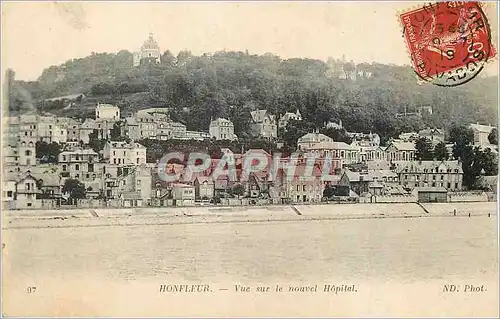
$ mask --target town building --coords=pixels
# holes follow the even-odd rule
[[[250,129],[253,136],[261,136],[267,138],[273,138],[277,137],[277,126],[276,119],[275,115],[270,114],[267,110],[257,110],[251,112],[252,122],[250,126]]]
[[[146,148],[142,145],[136,142],[112,141],[108,141],[105,145],[103,151],[103,156],[106,161],[111,164],[126,165],[138,165],[146,163]]]
[[[419,138],[419,133],[415,132],[406,132],[408,133],[403,133],[399,134],[398,138],[399,142],[412,143],[416,143]]]
[[[175,206],[183,206],[194,205],[195,197],[195,187],[191,185],[178,183],[177,184],[173,184],[172,192],[172,196],[174,203]]]
[[[442,187],[416,187],[413,191],[413,192],[417,197],[419,203],[433,203],[431,202],[439,203],[443,203],[447,202],[448,192],[446,188]]]
[[[96,165],[99,161],[99,156],[94,150],[90,149],[76,149],[72,151],[64,151],[60,153],[58,159],[58,163],[60,170],[62,178],[67,179],[65,178],[77,179],[81,181],[94,180],[97,176]]]
[[[97,129],[97,125],[95,120],[88,118],[80,125],[78,132],[79,135],[77,139],[85,144],[89,144],[90,140],[90,135]]]
[[[332,129],[341,130],[343,129],[342,120],[338,120],[340,121],[337,123],[330,121],[324,123],[324,127],[327,129]]]
[[[38,181],[28,172],[25,176],[16,182],[15,187],[15,193],[14,198],[16,202],[15,207],[17,209],[29,209],[40,208],[41,206],[40,190],[38,188]]]
[[[59,143],[65,143],[68,139],[67,129],[62,126],[58,124],[55,116],[39,116],[38,129],[38,140],[43,141],[49,144],[53,142]]]
[[[307,149],[309,154],[314,154],[319,157],[322,158],[326,157],[338,162],[340,168],[347,164],[359,163],[360,159],[360,153],[359,149],[348,144],[344,142],[324,141],[315,144]]]
[[[310,133],[308,133],[298,139],[297,144],[297,148],[300,150],[307,150],[314,146],[315,145],[322,142],[327,142],[332,143],[334,142],[332,138],[323,134],[319,133],[318,129],[314,132]]]
[[[490,145],[488,138],[488,137],[491,132],[495,127],[494,126],[486,125],[482,125],[478,123],[474,124],[470,124],[470,126],[469,126],[472,130],[474,134],[474,145],[477,146]]]
[[[347,132],[347,136],[351,138],[353,143],[357,143],[355,144],[363,147],[378,146],[380,145],[380,137],[378,134],[374,133],[367,133],[351,132]]]
[[[211,120],[209,128],[209,135],[217,140],[232,140],[230,141],[237,139],[236,135],[234,133],[234,125],[230,120],[222,118],[219,118],[215,120]]]
[[[399,184],[399,179],[398,174],[390,170],[368,170],[357,172],[346,169],[343,173],[339,183],[340,186],[347,186],[359,195],[366,193],[370,193],[372,195],[382,195],[390,192],[390,190]]]
[[[393,141],[389,143],[386,149],[386,156],[387,160],[392,161],[411,161],[415,159],[416,148],[414,143],[406,142]]]
[[[177,139],[191,140],[195,140],[202,141],[206,139],[210,139],[210,134],[206,132],[194,131],[186,131],[184,137]]]
[[[275,185],[279,187],[279,192],[281,198],[291,202],[302,203],[319,202],[323,199],[324,183],[321,178],[322,176],[321,168],[314,166],[311,174],[307,174],[307,169],[306,165],[297,165],[295,171],[294,175],[290,177],[286,169],[280,169],[278,172]]]
[[[98,103],[95,109],[95,119],[98,120],[109,120],[116,121],[120,119],[120,109],[116,106],[109,104],[104,104]]]
[[[456,160],[454,161],[417,161],[396,163],[396,173],[398,174],[401,185],[409,188],[422,187],[443,187],[449,190],[454,191],[462,190],[463,180],[463,172],[461,162]]]
[[[144,42],[139,51],[133,53],[133,66],[136,67],[145,62],[150,63],[157,63],[157,64],[161,63],[161,53],[160,48],[158,44],[155,40],[151,32],[148,39]]]
[[[379,161],[386,160],[386,150],[384,147],[378,146],[361,146],[355,142],[354,141],[351,145],[351,146],[357,148],[359,151],[359,162],[364,163],[372,161]]]
[[[290,120],[301,121],[302,119],[302,117],[300,111],[297,109],[295,113],[290,112],[286,112],[285,114],[281,116],[278,122],[278,127],[281,128],[286,128],[286,127]]]
[[[195,191],[195,198],[198,200],[209,200],[213,198],[215,193],[215,185],[213,180],[211,177],[203,176],[197,176],[194,181]]]
[[[434,146],[440,143],[445,142],[445,134],[444,130],[435,128],[426,128],[428,129],[421,130],[419,131],[418,136],[421,138],[425,138],[430,141],[433,146]]]

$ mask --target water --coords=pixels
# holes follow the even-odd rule
[[[450,218],[433,217],[429,218],[406,218],[238,223],[63,228],[9,229],[3,231],[3,240],[6,244],[3,263],[4,313],[13,316],[228,316],[389,316],[498,316],[498,278],[496,217]],[[323,293],[251,293],[243,294],[234,291],[234,284],[254,286],[261,285],[304,285],[355,284],[359,290],[356,294],[334,295]],[[159,284],[208,283],[213,291],[207,294],[163,294],[158,291]],[[485,284],[489,291],[481,294],[443,294],[443,284],[470,284]],[[27,286],[37,286],[37,293],[29,295],[25,292]]]
[[[300,221],[265,223],[245,223],[112,227],[45,229],[14,229],[4,231],[4,238],[9,250],[9,258],[4,261],[11,277],[17,274],[29,274],[69,280],[73,278],[87,275],[112,280],[130,280],[163,277],[171,275],[192,280],[213,280],[219,278],[235,278],[252,282],[258,280],[301,280],[322,279],[330,277],[354,277],[361,280],[373,278],[389,278],[405,281],[443,278],[447,276],[470,276],[495,274],[497,270],[497,239],[495,218],[478,217],[468,218],[368,219],[364,220]]]

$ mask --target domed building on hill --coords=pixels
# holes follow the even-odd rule
[[[161,55],[160,48],[158,44],[154,39],[152,33],[150,33],[148,38],[141,47],[140,51],[134,53],[133,60],[133,66],[139,66],[142,60],[146,60],[150,63],[161,63]]]

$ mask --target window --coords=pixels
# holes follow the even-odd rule
[[[62,168],[62,170],[64,173],[67,169],[67,165],[63,165]]]
[[[30,207],[32,206],[32,203],[27,203],[27,206]]]
[[[436,180],[436,175],[433,175],[433,180]]]
[[[75,166],[75,170],[78,171],[80,169],[79,164],[76,164]]]
[[[31,151],[30,150],[26,150],[25,152],[26,156],[30,156],[31,155]]]
[[[458,183],[455,183],[455,189],[456,189],[460,188],[458,187]]]
[[[441,181],[445,180],[444,179],[444,175],[441,175]]]
[[[450,184],[448,181],[447,186],[448,189],[451,188],[451,182]]]
[[[306,185],[303,185],[303,191],[306,191]]]
[[[13,191],[7,191],[7,197],[12,197],[13,193]]]
[[[29,190],[27,191],[31,190],[31,184],[30,183],[26,183],[25,186],[26,190]]]
[[[300,185],[297,185],[297,191],[300,191]]]
[[[404,175],[404,179],[407,180],[408,179],[408,175]]]
[[[435,187],[436,185],[436,183],[434,181],[432,184],[432,187]]]
[[[49,125],[49,129],[52,129],[52,125]]]
[[[139,158],[137,158],[136,161],[137,164],[139,164]]]

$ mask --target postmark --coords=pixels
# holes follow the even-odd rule
[[[479,2],[453,1],[429,4],[411,11],[406,12],[400,15],[400,21],[403,26],[403,34],[410,53],[412,65],[418,77],[423,80],[439,86],[446,86],[450,87],[464,84],[472,80],[482,71],[488,60],[495,56],[496,51],[491,42],[491,32],[487,18]]]

